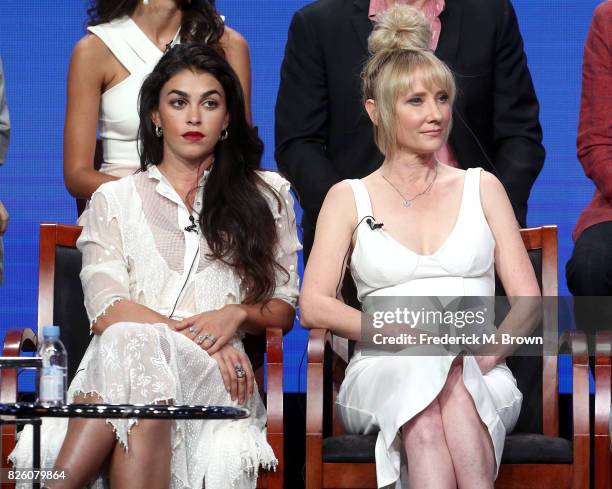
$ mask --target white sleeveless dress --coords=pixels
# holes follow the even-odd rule
[[[108,48],[129,73],[128,77],[102,94],[99,112],[99,134],[103,147],[104,163],[99,171],[119,178],[133,173],[140,168],[140,161],[137,149],[137,136],[139,124],[138,105],[138,98],[143,81],[151,72],[161,58],[163,53],[147,36],[128,15],[106,23],[88,27],[88,31],[97,36]],[[178,31],[171,44],[179,42]]]
[[[455,226],[444,243],[433,255],[418,255],[395,240],[382,229],[372,230],[367,226],[360,226],[357,231],[355,248],[351,260],[351,272],[357,288],[359,300],[379,296],[494,296],[494,239],[483,212],[480,200],[480,168],[467,169],[459,214]],[[399,488],[406,476],[401,444],[398,429],[434,401],[444,386],[454,355],[424,356],[403,355],[365,356],[358,347],[349,363],[337,400],[339,414],[347,430],[352,433],[369,434],[378,433],[375,451],[378,488],[395,484]],[[463,380],[475,403],[479,416],[487,427],[494,447],[497,470],[500,463],[506,434],[512,430],[519,416],[522,397],[512,373],[505,364],[499,365],[483,376],[473,356],[463,356]],[[349,180],[355,198],[359,222],[366,216],[373,216],[372,207],[367,188],[361,180]]]

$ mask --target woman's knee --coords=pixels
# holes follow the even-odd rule
[[[444,429],[439,405],[435,399],[430,405],[409,421],[402,427],[402,434],[412,442],[420,444],[429,443],[434,443],[444,439]]]
[[[159,366],[157,362],[163,358],[167,365],[170,361],[171,349],[166,338],[154,325],[128,322],[118,322],[108,327],[100,337],[100,344],[102,351],[112,352],[111,358],[102,363],[102,368],[112,373],[119,366],[127,367],[136,362],[140,368],[152,368],[156,371]]]
[[[165,436],[169,436],[171,432],[172,420],[156,419],[144,419],[139,421],[131,430],[130,435],[153,437],[157,440],[161,440]]]
[[[461,407],[466,408],[473,407],[473,400],[463,381],[463,367],[462,362],[456,361],[452,365],[448,375],[446,383],[439,397],[443,409],[448,403],[453,403],[454,409],[457,407]]]

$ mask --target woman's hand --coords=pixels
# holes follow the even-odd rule
[[[220,309],[206,312],[185,319],[180,322],[176,328],[177,331],[185,335],[194,341],[204,349],[212,356],[228,343],[242,324],[246,318],[247,312],[238,305],[234,304],[229,304]]]
[[[227,343],[211,356],[218,364],[223,380],[226,389],[230,394],[232,400],[243,404],[253,396],[254,382],[254,375],[250,361],[247,355]]]
[[[0,236],[2,236],[6,231],[8,225],[9,215],[6,209],[1,201],[0,202]]]
[[[487,374],[490,371],[496,366],[498,362],[494,356],[490,355],[475,355],[474,357],[483,375]]]

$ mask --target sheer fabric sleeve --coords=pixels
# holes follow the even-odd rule
[[[122,238],[116,214],[110,212],[107,197],[99,191],[93,195],[88,209],[82,219],[83,230],[77,242],[77,248],[82,252],[82,269],[80,275],[83,288],[86,309],[91,325],[113,305],[118,301],[130,299],[129,286],[128,260],[124,253]]]
[[[275,255],[277,262],[282,268],[276,271],[276,287],[272,298],[282,299],[295,308],[297,304],[299,292],[298,253],[302,246],[298,238],[296,220],[294,209],[294,200],[290,192],[290,184],[283,178],[282,183],[277,190],[281,205],[279,210],[278,205],[275,201],[273,210],[278,233],[278,242]]]

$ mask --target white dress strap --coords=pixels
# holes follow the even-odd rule
[[[480,180],[482,168],[478,167],[474,168],[468,168],[465,177],[466,178],[464,192],[464,206],[466,207],[465,211],[471,216],[480,215],[482,212],[482,208],[480,196]]]
[[[150,65],[154,66],[159,60],[163,54],[144,33],[128,15],[110,22],[88,27],[88,31],[100,38],[121,64],[132,74],[141,71]],[[174,42],[176,42],[178,36],[175,36]],[[146,71],[151,72],[150,67]]]
[[[357,222],[360,222],[364,217],[368,216],[372,216],[372,207],[370,199],[369,194],[365,185],[362,180],[356,179],[351,179],[347,181],[352,188],[355,200],[357,212]]]

